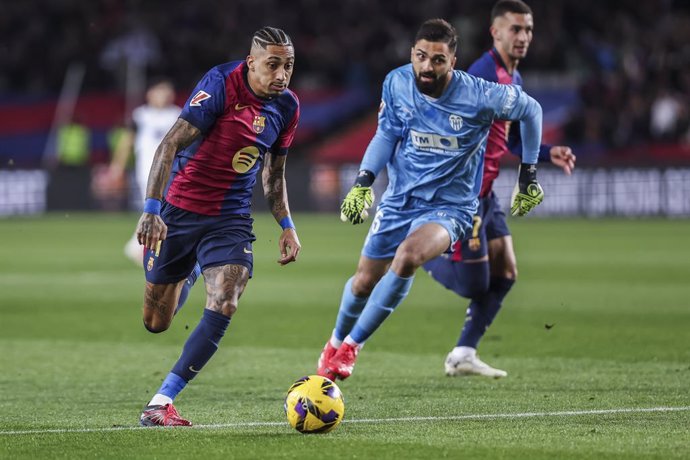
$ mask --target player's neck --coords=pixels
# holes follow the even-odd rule
[[[247,75],[246,81],[249,88],[253,95],[261,99],[268,99],[268,97],[261,94],[259,90],[259,85],[255,82],[253,82],[251,76]]]
[[[250,91],[253,95],[259,99],[267,100],[271,100],[273,97],[266,95],[262,95],[260,88],[260,84],[252,79],[252,77],[248,71],[248,67],[244,73],[244,79],[247,86]]]
[[[519,63],[519,59],[514,59],[507,55],[503,50],[496,46],[494,48],[498,54],[502,62],[508,73],[512,75],[516,69]]]
[[[511,75],[515,72],[519,63],[519,59],[510,59],[506,61],[503,62],[506,62],[506,67],[508,71]]]

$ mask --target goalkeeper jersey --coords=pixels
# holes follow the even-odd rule
[[[381,200],[389,205],[400,208],[412,205],[428,207],[448,205],[461,206],[474,214],[476,210],[482,178],[483,159],[490,127],[495,119],[515,120],[527,117],[535,102],[514,85],[501,85],[483,80],[458,70],[453,71],[451,80],[440,98],[434,99],[422,94],[417,88],[412,64],[407,64],[390,72],[384,82],[381,106],[379,111],[377,135],[397,139],[397,145],[387,165],[389,184]],[[536,163],[540,139],[531,139],[530,146],[536,143],[537,149],[524,153],[525,162]]]

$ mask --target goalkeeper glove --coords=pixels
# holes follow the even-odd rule
[[[516,184],[511,197],[511,214],[514,216],[523,216],[530,212],[535,207],[543,201],[544,195],[543,189],[538,183],[536,177],[536,165],[522,163],[520,166],[518,182]]]
[[[370,208],[374,201],[374,192],[370,186],[367,187],[355,184],[346,196],[341,205],[341,219],[343,222],[350,221],[353,225],[362,223],[368,216],[367,208]]]

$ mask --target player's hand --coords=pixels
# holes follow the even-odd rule
[[[530,212],[535,207],[543,201],[544,195],[543,189],[538,183],[536,179],[536,165],[524,164],[520,166],[518,181],[513,191],[511,198],[511,214],[514,216],[523,216]]]
[[[356,184],[347,194],[341,205],[341,219],[343,222],[350,221],[353,225],[362,223],[368,216],[367,208],[368,210],[374,202],[374,193],[372,187],[364,187]]]
[[[277,262],[283,265],[296,261],[301,248],[301,246],[296,232],[294,228],[286,228],[282,233],[279,242],[279,246],[281,257]]]
[[[550,150],[550,158],[552,163],[562,169],[566,175],[570,175],[575,166],[576,156],[572,152],[571,148],[566,146],[553,146]]]
[[[167,237],[167,226],[159,215],[144,212],[138,222],[136,233],[138,242],[146,248],[150,249],[157,248],[157,245]]]

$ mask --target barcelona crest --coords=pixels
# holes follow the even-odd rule
[[[256,133],[259,134],[263,132],[265,128],[265,118],[267,117],[256,115],[254,118],[253,124],[253,128]]]
[[[147,271],[151,271],[153,267],[154,263],[154,257],[152,256],[150,256],[147,265]]]

